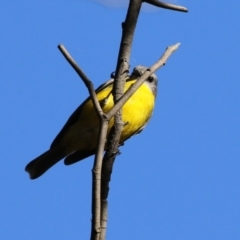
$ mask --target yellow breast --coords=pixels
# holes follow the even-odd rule
[[[152,114],[154,106],[155,98],[151,90],[145,82],[132,96],[124,105],[122,111],[122,116],[124,124],[123,130],[121,135],[120,142],[123,142],[134,134],[142,128],[148,121]],[[64,137],[65,141],[63,142],[68,142],[72,149],[72,150],[91,149],[95,149],[97,144],[97,140],[99,129],[99,120],[92,102],[93,101],[89,100],[83,106],[77,122],[69,129],[68,133]],[[112,84],[97,93],[97,97],[100,103],[104,101],[104,103],[102,107],[104,112],[106,113],[113,107]],[[133,80],[126,82],[124,92],[133,84],[136,80]],[[114,119],[111,119],[108,130],[109,132],[113,125]]]

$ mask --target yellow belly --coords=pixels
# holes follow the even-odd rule
[[[132,96],[124,105],[122,111],[122,116],[124,124],[123,130],[121,135],[120,142],[123,142],[134,134],[145,125],[151,116],[153,111],[155,98],[151,90],[145,82]],[[97,144],[97,140],[99,129],[99,122],[97,114],[91,100],[89,100],[83,106],[77,122],[70,127],[68,132],[63,136],[63,140],[65,147],[67,147],[68,151],[84,150],[89,149],[87,150],[95,149]],[[111,93],[112,89],[112,85],[110,85],[98,93],[97,92],[97,97],[100,102],[107,98],[103,106],[103,110],[106,114],[113,106],[113,97]],[[137,80],[134,80],[126,82],[124,90],[125,91]],[[108,130],[108,133],[113,125],[114,119],[111,119]]]

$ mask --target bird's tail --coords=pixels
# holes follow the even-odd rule
[[[35,159],[28,163],[25,169],[29,174],[31,179],[35,179],[39,177],[55,164],[67,155],[64,152],[64,150],[58,147],[55,148],[51,149],[50,149]]]

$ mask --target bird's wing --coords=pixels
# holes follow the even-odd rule
[[[88,102],[91,98],[92,97],[88,97],[73,113],[69,118],[59,133],[53,141],[50,147],[50,149],[53,148],[59,144],[60,139],[62,139],[62,138],[68,130],[68,128],[77,122],[80,114],[81,114],[82,109],[86,102]],[[95,91],[97,93],[104,89],[105,88],[113,83],[114,79],[110,79],[103,84],[98,87]]]

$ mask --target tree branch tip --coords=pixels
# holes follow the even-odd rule
[[[64,45],[62,44],[60,44],[56,47],[60,50],[65,49]]]
[[[181,44],[182,43],[177,43],[173,45],[167,47],[166,50],[170,50],[171,48],[172,51],[176,51],[179,47]]]
[[[182,6],[175,5],[173,4],[167,3],[157,0],[143,0],[143,2],[145,2],[154,6],[167,9],[177,11],[184,12],[188,12],[188,9]]]
[[[63,54],[66,59],[67,55],[69,55],[68,58],[70,56],[71,57],[67,50],[63,44],[59,44],[57,47],[62,54]]]

